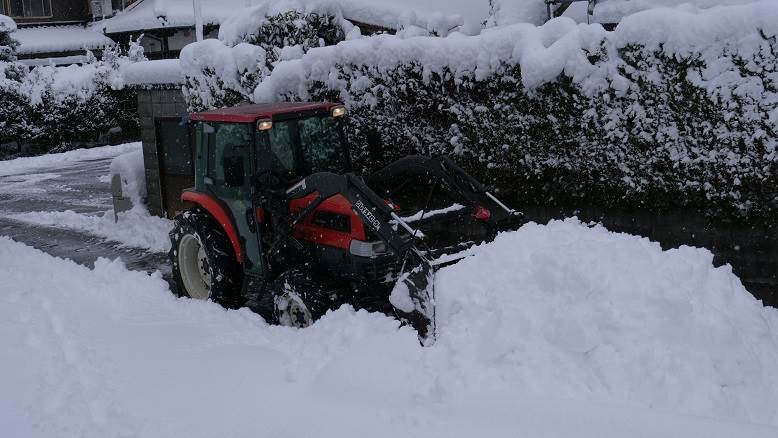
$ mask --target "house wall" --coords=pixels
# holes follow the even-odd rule
[[[164,209],[160,167],[160,160],[158,153],[155,122],[156,118],[171,117],[182,117],[186,115],[186,105],[181,89],[177,87],[173,89],[156,89],[138,90],[138,106],[144,162],[147,191],[147,206],[152,214],[159,216],[164,216]]]
[[[89,0],[51,0],[51,7],[52,17],[32,17],[28,18],[12,16],[13,19],[20,25],[45,24],[49,23],[70,22],[88,22],[91,18]],[[10,11],[10,0],[0,0],[0,2],[4,2],[6,6],[6,11]]]

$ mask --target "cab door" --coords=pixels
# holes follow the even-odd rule
[[[239,235],[240,242],[245,250],[244,269],[249,272],[261,274],[262,266],[258,241],[255,235],[254,208],[252,204],[251,188],[253,136],[253,125],[246,123],[206,123],[203,130],[204,139],[207,143],[205,161],[205,171],[203,181],[205,190],[221,201],[229,210],[235,222]]]

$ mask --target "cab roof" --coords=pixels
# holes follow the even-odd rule
[[[190,120],[197,121],[223,122],[242,123],[252,123],[261,119],[272,119],[277,116],[320,111],[326,112],[341,104],[329,102],[278,102],[275,103],[246,104],[190,114]]]

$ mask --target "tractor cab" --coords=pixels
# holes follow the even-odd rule
[[[183,199],[200,204],[207,195],[222,206],[235,226],[237,235],[242,237],[238,247],[242,247],[242,256],[248,271],[259,275],[263,274],[262,242],[254,237],[264,218],[264,212],[257,208],[256,194],[261,190],[282,190],[303,177],[319,172],[346,173],[352,170],[344,134],[339,120],[345,115],[345,108],[341,104],[327,103],[304,103],[286,102],[280,103],[243,105],[191,114],[189,119],[193,124],[193,149],[195,153],[194,191],[184,192]]]

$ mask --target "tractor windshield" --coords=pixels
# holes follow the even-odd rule
[[[258,168],[271,168],[277,172],[291,179],[302,177],[313,173],[326,171],[336,173],[344,173],[350,170],[346,147],[340,130],[335,119],[328,115],[278,121],[274,121],[271,129],[259,133],[260,137],[266,133],[265,145],[269,150],[271,163],[259,163]]]

